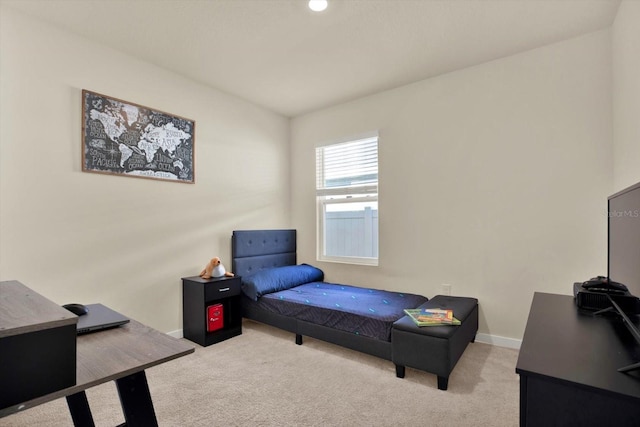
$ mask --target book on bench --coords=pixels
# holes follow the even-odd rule
[[[456,319],[453,314],[453,311],[449,309],[444,309],[424,308],[422,309],[404,309],[404,311],[414,322],[418,326],[436,326],[451,325],[455,326],[461,324],[460,320]]]

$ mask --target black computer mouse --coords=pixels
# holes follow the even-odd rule
[[[70,311],[78,316],[86,315],[89,311],[87,307],[81,304],[73,303],[69,303],[71,304],[66,304],[62,307]]]

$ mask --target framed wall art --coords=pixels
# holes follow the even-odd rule
[[[82,170],[86,172],[104,173],[188,183],[195,183],[194,163],[195,121],[86,90],[82,90],[83,103],[82,148]]]

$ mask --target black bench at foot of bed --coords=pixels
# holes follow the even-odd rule
[[[449,375],[465,350],[469,342],[474,342],[478,327],[478,301],[474,298],[445,296],[439,294],[418,308],[435,308],[444,307],[452,309],[457,319],[461,320],[461,326],[437,326],[419,327],[407,316],[400,319],[393,324],[391,340],[392,346],[392,360],[396,367],[396,375],[400,378],[405,377],[405,366],[436,374],[438,379],[438,389],[447,391]]]

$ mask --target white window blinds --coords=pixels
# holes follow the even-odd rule
[[[368,194],[377,193],[378,179],[378,137],[371,137],[349,142],[316,148],[316,182],[317,196],[353,194]]]

